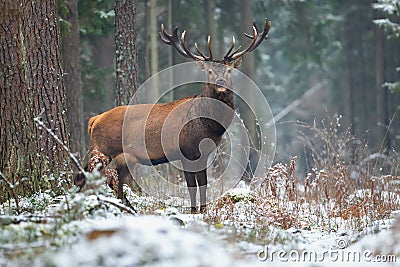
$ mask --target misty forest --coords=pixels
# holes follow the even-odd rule
[[[400,260],[400,0],[85,0],[0,0],[0,266],[287,266],[378,265],[395,266]]]

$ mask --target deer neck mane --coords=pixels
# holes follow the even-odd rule
[[[232,90],[228,90],[225,92],[217,92],[215,85],[210,84],[206,84],[203,92],[199,95],[197,97],[211,98],[222,102],[221,105],[206,100],[204,101],[200,101],[198,108],[202,110],[200,113],[205,114],[210,118],[215,118],[213,119],[203,119],[203,125],[207,127],[214,136],[222,136],[230,124],[233,118],[234,114],[234,94]]]
[[[224,103],[230,107],[232,109],[234,109],[234,94],[232,90],[227,90],[224,92],[217,92],[217,91],[214,84],[207,83],[203,91],[199,96],[199,97],[203,97],[212,98],[220,101]]]

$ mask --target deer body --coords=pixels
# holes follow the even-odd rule
[[[205,96],[223,102],[232,109],[234,105],[234,99],[232,90],[222,93],[209,94],[206,89],[202,94],[177,100],[172,102],[159,104],[143,104],[127,106],[120,106],[112,109],[99,115],[92,117],[89,121],[88,131],[92,141],[92,148],[98,150],[110,158],[114,158],[123,152],[123,144],[122,135],[123,125],[125,122],[125,129],[132,132],[126,134],[125,143],[128,147],[129,154],[137,159],[137,163],[145,165],[155,165],[168,162],[174,160],[181,160],[178,156],[180,151],[189,159],[195,160],[200,156],[198,146],[201,141],[205,138],[210,138],[218,145],[222,136],[226,129],[219,123],[207,118],[197,118],[185,124],[185,118],[191,113],[200,114],[199,110],[203,109],[210,113],[210,117],[217,118],[218,121],[223,121],[225,125],[229,125],[233,117],[233,111],[224,113],[218,110],[214,110],[212,106],[207,105],[201,98]],[[179,144],[174,142],[161,144],[161,130],[164,125],[170,132],[179,133]],[[178,105],[182,105],[177,116],[173,117],[174,124],[165,125],[166,119]],[[167,159],[165,153],[166,148],[172,157]],[[127,111],[131,115],[124,121]],[[207,85],[206,87],[209,91],[215,89],[208,89],[213,85]]]
[[[266,20],[264,31],[258,35],[257,28],[253,25],[253,36],[245,35],[253,40],[245,50],[239,52],[240,48],[232,53],[236,40],[233,38],[231,47],[222,60],[213,60],[210,44],[210,37],[208,41],[209,57],[199,50],[196,43],[196,49],[201,56],[192,54],[187,48],[184,41],[186,31],[183,32],[180,39],[177,34],[177,28],[175,28],[172,35],[168,34],[162,24],[161,40],[165,43],[174,47],[181,55],[195,60],[198,68],[208,74],[208,80],[201,94],[162,104],[142,104],[126,106],[120,106],[91,118],[88,123],[88,131],[92,141],[92,149],[99,151],[114,161],[118,176],[118,197],[122,198],[122,186],[124,178],[129,174],[129,165],[134,164],[155,165],[177,160],[181,160],[191,201],[191,213],[196,212],[196,193],[198,187],[200,192],[200,203],[201,211],[205,212],[206,202],[207,176],[206,172],[208,156],[220,142],[222,136],[233,119],[234,113],[234,96],[231,77],[233,70],[241,65],[243,55],[255,49],[266,37],[270,27],[270,22]],[[75,184],[83,187],[82,177],[75,176]]]

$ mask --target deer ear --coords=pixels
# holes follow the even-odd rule
[[[205,62],[203,61],[196,60],[195,62],[198,69],[202,70],[202,72],[205,68]]]
[[[237,68],[241,65],[242,61],[242,57],[240,57],[234,60],[234,68]]]

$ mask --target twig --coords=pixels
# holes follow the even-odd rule
[[[100,195],[98,195],[98,200],[101,202],[105,203],[110,204],[116,207],[133,215],[136,215],[137,211],[133,208],[131,208],[123,204],[122,204],[112,201],[105,197]]]
[[[60,144],[60,145],[68,154],[73,161],[76,166],[83,174],[86,178],[88,178],[86,172],[79,162],[75,156],[70,150],[58,137],[54,132],[50,129],[41,121],[40,117],[43,112],[33,119],[39,126],[44,128],[55,140],[56,142]]]
[[[0,176],[1,180],[5,181],[5,182],[9,188],[10,192],[11,192],[12,196],[15,200],[17,212],[18,214],[20,210],[19,205],[18,199],[17,196],[14,191],[14,185],[9,181],[8,180],[0,170]]]
[[[5,181],[9,188],[13,189],[14,185],[10,182],[8,181],[6,177],[5,177],[1,171],[0,172],[0,178]]]

